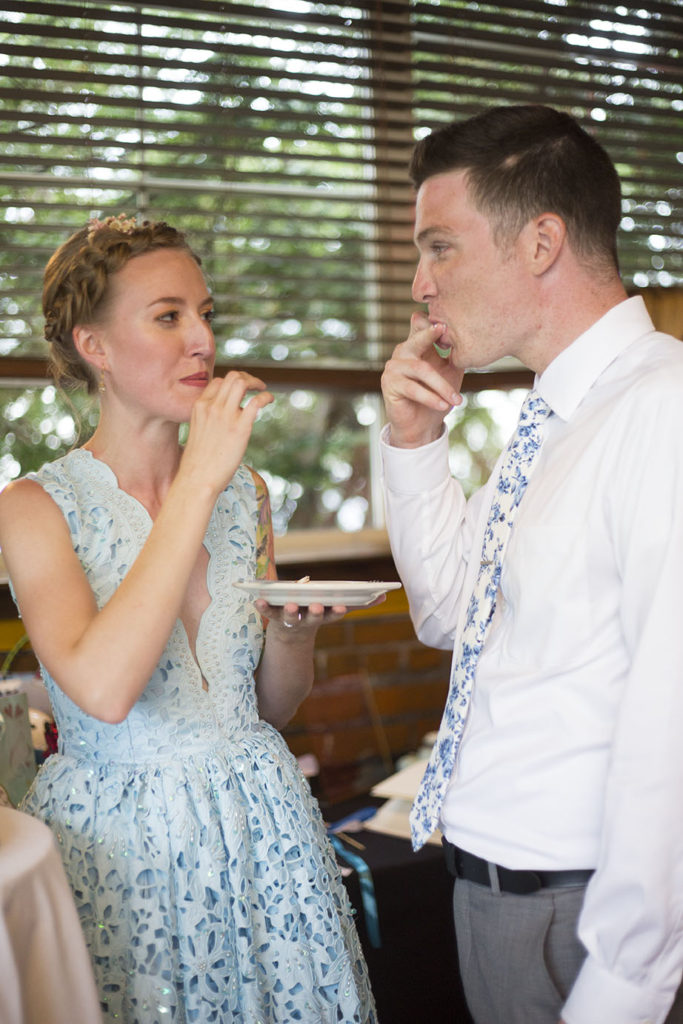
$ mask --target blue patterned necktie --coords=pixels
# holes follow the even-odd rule
[[[493,617],[501,574],[503,557],[513,525],[515,513],[521,501],[542,440],[540,425],[551,413],[550,407],[533,389],[524,400],[516,430],[509,443],[502,461],[483,540],[480,568],[469,604],[459,644],[454,653],[447,702],[434,748],[411,811],[411,828],[414,848],[418,849],[424,844],[437,826],[442,803],[455,762],[468,711],[477,662]]]

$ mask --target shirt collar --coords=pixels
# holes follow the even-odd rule
[[[558,355],[535,381],[536,389],[561,419],[568,421],[586,394],[609,364],[639,337],[655,330],[641,296],[635,296],[621,302],[612,308]]]

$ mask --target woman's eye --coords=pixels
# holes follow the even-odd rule
[[[170,323],[175,321],[178,319],[178,315],[177,311],[167,311],[159,316],[158,318],[161,322]]]
[[[215,318],[215,309],[210,309],[203,314],[203,318],[210,324]]]

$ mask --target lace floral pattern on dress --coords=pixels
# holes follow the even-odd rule
[[[47,822],[57,836],[94,965],[106,1020],[137,1024],[286,1024],[375,1024],[376,1018],[366,970],[349,905],[316,803],[281,735],[258,717],[253,678],[262,643],[262,624],[250,601],[232,582],[254,576],[255,490],[250,472],[242,466],[217,503],[204,541],[209,554],[208,583],[211,601],[201,621],[194,657],[182,624],[177,623],[153,677],[125,721],[111,726],[84,714],[44,671],[59,729],[59,753],[46,760],[22,808]],[[82,449],[33,474],[61,508],[100,607],[109,599],[140,550],[152,525],[144,507],[119,489],[111,470]]]

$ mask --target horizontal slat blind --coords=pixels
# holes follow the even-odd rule
[[[563,0],[539,1],[493,9],[489,4],[417,4],[414,16],[419,25],[414,44],[415,114],[417,132],[453,118],[453,102],[448,92],[457,97],[456,115],[475,113],[483,104],[500,102],[542,102],[568,110],[604,144],[621,172],[624,199],[620,255],[623,277],[630,287],[667,286],[683,284],[683,4],[651,3],[632,6]]]
[[[185,3],[61,3],[9,0],[0,15],[0,353],[19,375],[22,358],[44,357],[39,300],[42,267],[55,245],[92,215],[136,211],[140,217],[166,218],[186,228],[203,258],[217,301],[219,362],[375,370],[404,332],[412,306],[412,192],[406,180],[406,165],[414,141],[430,128],[497,102],[545,102],[569,110],[605,142],[624,181],[624,217],[620,253],[627,286],[683,285],[683,9],[678,2],[642,3],[634,8],[603,3],[538,0],[519,5],[460,2],[392,2],[365,0],[349,5],[301,0],[273,0],[272,4],[203,0]]]

